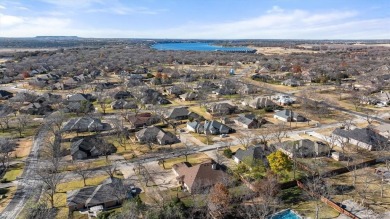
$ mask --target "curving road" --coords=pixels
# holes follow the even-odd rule
[[[48,133],[45,128],[41,127],[38,131],[33,140],[33,145],[30,154],[26,160],[24,170],[22,175],[17,183],[17,189],[15,195],[11,201],[3,211],[0,215],[0,219],[12,219],[16,218],[20,213],[28,200],[34,197],[34,195],[39,195],[41,190],[42,186],[40,182],[35,180],[35,176],[34,172],[38,165],[38,153],[41,146],[43,145],[45,137]]]

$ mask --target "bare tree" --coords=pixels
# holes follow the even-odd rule
[[[43,182],[44,186],[44,198],[45,198],[49,201],[51,208],[54,208],[55,204],[55,196],[57,188],[64,176],[63,174],[59,172],[58,167],[58,166],[53,164],[49,162],[41,165],[39,167],[36,171],[36,175],[39,181]]]
[[[107,109],[111,108],[110,107],[110,100],[109,96],[108,96],[102,92],[99,92],[97,96],[97,102],[101,108],[104,115],[105,114],[106,114]]]
[[[11,116],[9,115],[4,115],[6,116],[1,116],[0,119],[0,125],[2,129],[3,133],[4,132],[10,128]]]
[[[90,170],[91,165],[89,163],[83,162],[77,162],[76,165],[76,169],[74,171],[75,173],[81,177],[82,177],[84,185],[85,187],[86,185],[86,179],[92,174],[92,170]]]
[[[271,136],[276,139],[277,139],[280,144],[282,140],[282,139],[286,137],[287,137],[288,128],[287,127],[284,123],[279,123],[275,125],[271,128],[272,135],[271,133]]]
[[[237,137],[237,139],[244,148],[246,149],[251,145],[252,141],[256,140],[256,136],[251,132],[247,131],[247,132],[240,133],[239,137]]]
[[[0,138],[0,160],[4,169],[7,169],[9,166],[10,159],[11,153],[15,150],[16,146],[16,145],[14,142],[7,138]]]
[[[25,114],[19,114],[16,118],[16,130],[18,131],[19,135],[19,137],[22,137],[22,133],[27,127],[27,125],[30,120],[30,119],[29,115]]]
[[[117,171],[117,164],[115,162],[107,161],[106,160],[106,165],[102,167],[103,171],[105,171],[106,172],[108,176],[112,179],[114,178]]]

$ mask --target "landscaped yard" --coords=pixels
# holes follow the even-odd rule
[[[68,208],[66,204],[66,192],[72,190],[83,188],[84,186],[83,180],[79,180],[75,181],[72,181],[64,183],[59,184],[57,188],[57,192],[58,192],[55,196],[55,205],[58,209],[58,214],[57,212],[56,218],[60,219],[69,217],[68,216]],[[102,182],[108,178],[109,177],[105,175],[103,176],[99,176],[91,178],[88,178],[86,181],[87,186],[95,186],[101,184]]]
[[[346,200],[352,199],[361,204],[362,202],[370,209],[377,213],[381,213],[388,212],[390,207],[390,185],[386,180],[383,184],[383,197],[381,197],[381,176],[374,173],[374,168],[379,167],[385,168],[385,164],[378,164],[378,165],[370,167],[359,169],[354,172],[354,171],[332,177],[327,179],[327,183],[334,187],[347,188],[339,191],[334,192],[331,197],[334,201],[339,202]]]
[[[9,182],[13,181],[23,173],[24,164],[23,163],[19,163],[17,164],[11,165],[3,177],[2,180],[7,180],[5,181]]]
[[[198,153],[194,154],[188,155],[188,162],[193,165],[198,164],[211,159],[211,158],[204,153]],[[171,169],[174,164],[182,162],[185,162],[186,160],[185,156],[179,156],[181,157],[177,157],[165,160],[164,166],[165,164],[165,169]],[[162,164],[159,165],[162,167]]]
[[[216,136],[211,135],[207,136],[203,134],[194,133],[190,133],[191,135],[200,141],[204,144],[209,145],[211,145],[215,142],[212,139]]]

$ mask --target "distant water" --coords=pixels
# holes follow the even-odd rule
[[[235,52],[239,52],[252,51],[254,50],[246,47],[226,47],[208,44],[209,43],[157,43],[152,46],[152,48],[159,50],[171,50],[198,51],[218,51]]]

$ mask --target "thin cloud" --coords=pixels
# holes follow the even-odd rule
[[[0,10],[5,9],[6,9],[6,7],[2,5],[0,5]]]
[[[168,10],[163,9],[152,9],[144,7],[136,7],[132,8],[128,7],[109,7],[107,8],[99,8],[89,9],[84,12],[89,13],[105,13],[121,15],[141,14],[145,14],[154,15],[159,14]]]

